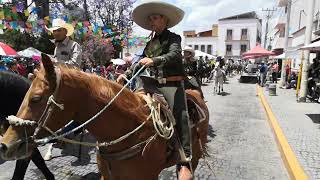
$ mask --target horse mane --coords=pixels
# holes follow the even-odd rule
[[[70,83],[68,85],[75,88],[83,88],[87,89],[89,93],[88,96],[93,96],[101,102],[105,103],[110,101],[120,90],[123,86],[115,82],[106,79],[98,75],[84,72],[79,69],[70,67],[65,65],[57,65],[61,70],[62,74],[62,78],[66,83]],[[130,115],[138,118],[136,119],[140,119],[146,115],[142,113],[138,114],[139,110],[145,109],[144,106],[138,106],[141,105],[145,105],[144,100],[140,97],[136,95],[127,88],[122,91],[122,92],[116,99],[116,100],[112,103],[125,111],[122,112],[126,112],[132,114]]]
[[[17,112],[23,100],[25,95],[29,88],[31,84],[31,82],[27,79],[20,75],[9,72],[4,71],[0,71],[0,110],[1,108],[0,117],[1,119],[6,117],[9,115],[15,115]]]

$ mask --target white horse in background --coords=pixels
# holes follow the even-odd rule
[[[213,79],[215,84],[214,89],[214,93],[216,94],[218,90],[218,94],[219,93],[223,92],[224,76],[224,72],[220,67],[219,63],[217,63],[212,73],[213,73]]]

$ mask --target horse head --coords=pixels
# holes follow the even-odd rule
[[[32,82],[31,86],[25,96],[15,118],[21,120],[21,122],[27,120],[37,122],[38,125],[30,127],[26,125],[16,126],[11,125],[3,136],[0,146],[0,154],[3,159],[11,160],[12,159],[19,159],[27,157],[31,155],[32,151],[36,145],[33,140],[35,134],[35,130],[39,129],[38,137],[42,137],[48,135],[46,131],[41,127],[45,126],[54,131],[61,127],[74,117],[74,114],[64,113],[73,106],[70,105],[71,100],[70,93],[69,95],[65,92],[59,91],[59,87],[63,86],[63,81],[60,80],[61,72],[57,67],[55,67],[49,56],[42,54],[42,63],[40,71],[36,71],[34,80]],[[55,105],[61,102],[63,102],[67,108],[61,109]],[[49,103],[51,98],[55,103]]]

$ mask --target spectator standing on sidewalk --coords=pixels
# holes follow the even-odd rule
[[[279,69],[279,67],[276,61],[275,61],[272,66],[272,70],[271,68],[272,74],[272,81],[273,83],[277,83],[277,76]]]
[[[285,67],[286,77],[285,75],[285,80],[286,84],[289,83],[290,75],[290,66],[287,64]]]
[[[263,62],[265,61],[262,61],[260,69],[259,68],[260,74],[260,86],[263,87],[264,85],[267,73],[268,66],[267,68],[267,65]]]

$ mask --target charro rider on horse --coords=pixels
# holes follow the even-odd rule
[[[57,62],[62,62],[66,64],[68,64],[79,67],[81,58],[81,46],[76,42],[70,39],[69,37],[73,34],[74,30],[73,26],[70,24],[61,19],[54,19],[52,23],[52,27],[48,29],[53,35],[55,40],[54,42],[56,46],[56,47],[54,51],[54,57],[59,61]]]
[[[201,95],[202,98],[204,98],[200,83],[200,81],[197,75],[197,61],[194,56],[195,56],[195,51],[190,46],[186,46],[183,51],[184,51],[183,56],[184,61],[184,65],[185,71],[188,77],[185,81],[185,89],[195,89],[199,91]]]
[[[145,66],[151,69],[151,73],[157,81],[152,81],[150,85],[154,87],[164,95],[176,120],[176,129],[186,158],[181,158],[181,159],[178,165],[179,179],[192,179],[192,174],[190,170],[191,154],[191,134],[189,124],[189,119],[187,110],[185,89],[184,86],[185,73],[182,59],[181,40],[180,36],[169,31],[168,29],[178,24],[183,19],[184,11],[179,8],[167,3],[161,2],[150,2],[139,5],[132,12],[134,22],[143,28],[152,31],[151,35],[152,39],[147,44],[143,54],[143,59],[140,60],[140,64]],[[116,81],[120,82],[123,80],[125,75],[121,75]],[[127,77],[130,73],[126,73]]]

